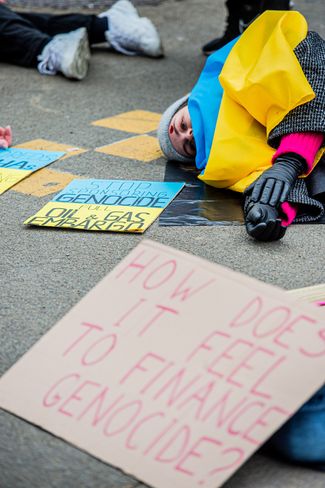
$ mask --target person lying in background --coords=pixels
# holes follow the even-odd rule
[[[55,15],[40,13],[18,13],[11,10],[0,0],[0,61],[25,67],[35,67],[42,75],[53,75],[60,73],[69,78],[79,80],[84,79],[87,73],[90,59],[90,51],[89,46],[105,42],[116,51],[126,55],[143,55],[151,57],[160,57],[163,53],[160,37],[155,27],[148,18],[140,17],[132,3],[128,0],[119,0],[111,8],[97,16],[93,15],[75,14]]]
[[[186,163],[195,161],[196,167],[200,172],[199,178],[209,185],[244,193],[244,213],[246,228],[249,235],[260,241],[270,241],[282,238],[291,222],[317,222],[324,213],[325,191],[325,161],[322,157],[325,127],[325,42],[316,32],[308,32],[307,20],[298,12],[267,11],[255,20],[240,37],[235,39],[209,57],[197,83],[191,93],[172,104],[163,114],[158,131],[158,138],[163,152],[168,159]]]

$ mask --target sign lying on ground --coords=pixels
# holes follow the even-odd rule
[[[162,182],[118,180],[109,180],[90,179],[86,180],[74,180],[51,201],[42,208],[38,213],[27,220],[25,224],[54,227],[61,227],[97,231],[132,232],[142,233],[149,227],[184,186],[183,182]]]
[[[291,290],[287,292],[298,300],[313,303],[319,306],[319,311],[325,314],[325,283],[316,285],[302,288]]]
[[[35,171],[46,166],[63,156],[66,152],[58,151],[53,152],[51,151],[35,150],[12,148],[7,149],[0,149],[0,195]]]
[[[246,459],[322,385],[324,378],[325,356],[325,330],[324,321],[316,308],[308,304],[298,304],[281,290],[203,260],[150,241],[144,241],[136,248],[13,366],[0,380],[0,406],[70,442],[93,455],[118,467],[157,488],[217,487],[233,474]]]

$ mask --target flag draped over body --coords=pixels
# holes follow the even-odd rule
[[[220,188],[226,188],[241,192],[266,169],[271,166],[272,157],[275,151],[267,142],[270,133],[292,109],[313,99],[315,95],[294,53],[294,48],[307,36],[307,24],[305,18],[298,12],[267,11],[254,21],[242,35],[209,57],[199,79],[190,96],[188,104],[197,149],[196,164],[201,171],[199,178],[208,184]]]

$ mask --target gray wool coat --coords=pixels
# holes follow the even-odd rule
[[[320,132],[324,134],[324,138],[323,145],[325,142],[325,42],[316,32],[309,32],[304,40],[296,47],[294,51],[308,81],[316,95],[314,99],[292,110],[273,130],[270,134],[268,142],[274,148],[278,147],[281,137],[287,134],[301,132]],[[309,176],[304,179],[298,179],[294,187],[289,194],[288,201],[294,203],[298,203],[299,210],[295,222],[303,223],[321,220],[325,213],[325,157],[323,156],[321,160]]]

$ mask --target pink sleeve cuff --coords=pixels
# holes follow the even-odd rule
[[[296,216],[298,210],[298,206],[288,202],[283,202],[281,205],[281,209],[284,215],[281,220],[281,224],[283,227],[287,227],[292,223]]]
[[[272,164],[276,158],[284,154],[289,153],[295,153],[299,155],[304,158],[307,164],[307,175],[313,168],[314,162],[317,152],[320,148],[322,144],[324,137],[323,133],[311,132],[306,132],[302,133],[295,133],[286,135],[281,138],[280,144],[272,159]]]

